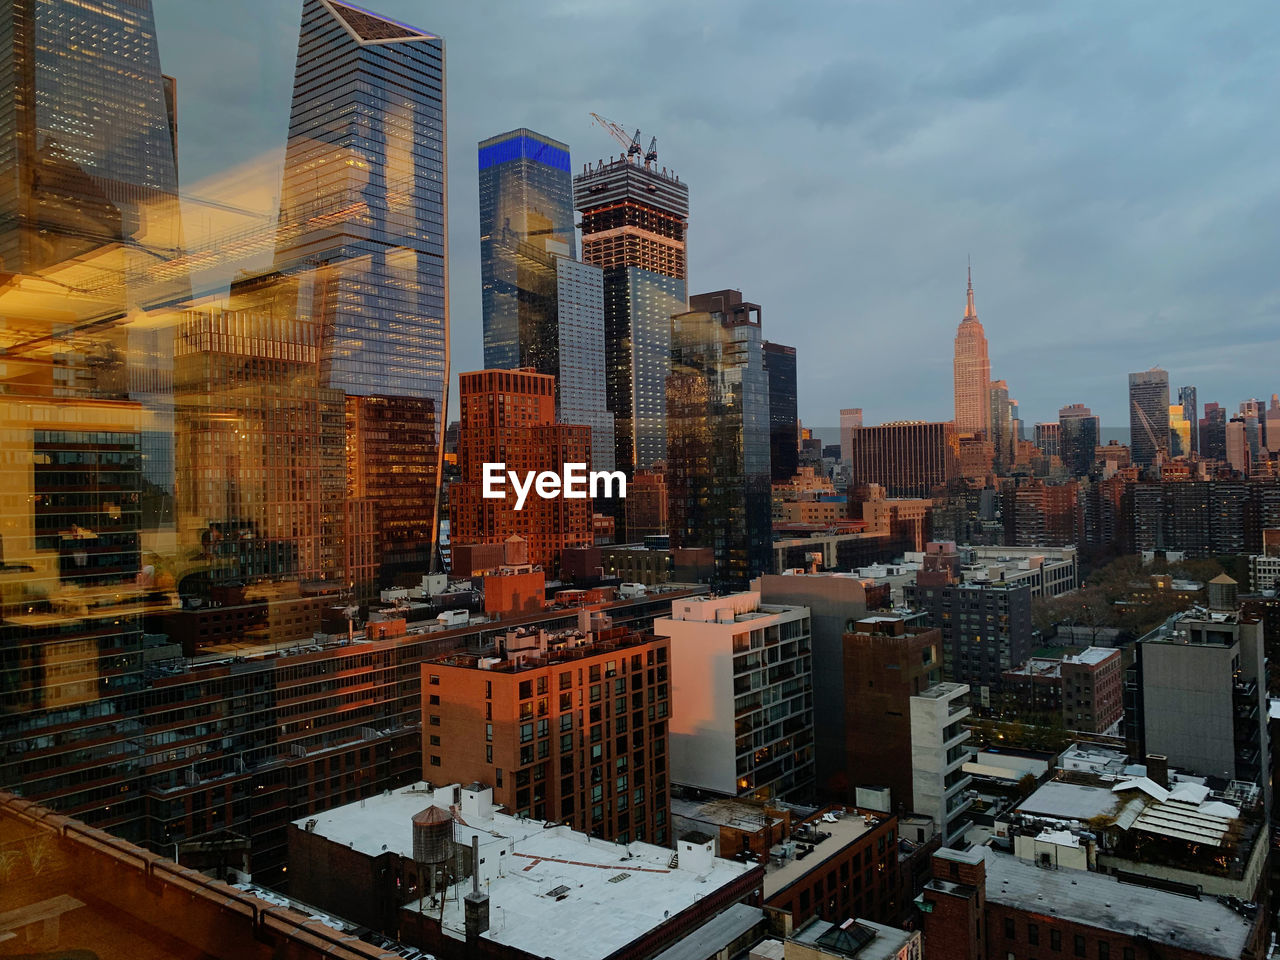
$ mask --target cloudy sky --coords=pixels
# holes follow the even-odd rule
[[[951,339],[963,311],[966,255],[972,257],[978,310],[990,340],[993,377],[1007,379],[1028,423],[1055,418],[1059,405],[1083,401],[1102,416],[1104,427],[1127,426],[1126,373],[1156,365],[1231,409],[1242,399],[1280,391],[1280,69],[1280,21],[1273,0],[1212,5],[1158,2],[997,2],[874,0],[781,3],[776,0],[366,0],[363,4],[443,36],[447,44],[452,341],[455,373],[482,365],[475,143],[497,132],[524,125],[570,143],[575,167],[617,150],[587,114],[592,110],[659,139],[660,160],[690,184],[690,292],[732,287],[762,305],[766,337],[798,348],[801,417],[807,424],[833,425],[842,406],[862,406],[868,421],[951,417]],[[192,190],[277,163],[287,121],[301,0],[154,0],[164,69],[179,80],[181,173]]]

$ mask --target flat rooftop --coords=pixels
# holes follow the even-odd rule
[[[455,843],[470,847],[473,837],[480,838],[481,887],[490,897],[490,928],[485,938],[530,954],[564,960],[600,960],[659,925],[665,915],[674,916],[756,869],[756,865],[710,857],[701,860],[681,855],[679,865],[671,866],[674,850],[645,843],[617,844],[592,839],[565,826],[511,816],[490,805],[490,790],[475,785],[461,789],[463,797],[453,825]],[[312,832],[375,857],[386,851],[412,858],[412,818],[430,806],[449,807],[453,786],[435,789],[421,783],[295,821],[302,830],[313,819]],[[468,877],[453,887],[441,913],[444,934],[459,940],[466,939],[462,896],[472,888]],[[565,933],[590,930],[590,936],[572,936]],[[416,901],[403,909],[417,909]]]
[[[1084,785],[1051,780],[1040,787],[1017,807],[1017,812],[1054,819],[1086,821],[1094,817],[1115,814],[1120,807],[1120,799],[1109,787]]]
[[[860,919],[847,920],[839,924],[814,918],[793,935],[790,940],[832,955],[854,957],[858,960],[892,960],[916,933]]]
[[[1050,870],[1038,867],[1034,863],[984,847],[987,903],[997,903],[1046,916],[1058,917],[1132,936],[1144,936],[1160,944],[1233,960],[1240,957],[1249,939],[1251,923],[1213,898],[1197,899],[1139,885],[1122,883],[1107,874],[1069,869]]]
[[[702,823],[744,831],[754,832],[763,829],[767,822],[773,824],[781,821],[782,817],[771,815],[766,816],[763,804],[732,798],[715,798],[707,800],[696,800],[671,798],[671,815]]]
[[[874,817],[869,824],[862,815],[851,811],[834,822],[814,821],[815,828],[832,836],[817,844],[812,852],[803,860],[792,857],[782,864],[775,866],[771,864],[767,867],[764,882],[764,895],[766,900],[781,891],[819,865],[835,856],[846,847],[881,824],[883,820]]]

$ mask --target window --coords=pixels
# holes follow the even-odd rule
[[[1086,946],[1085,937],[1077,933],[1074,937],[1074,955],[1077,957],[1086,957]]]
[[[1039,945],[1038,925],[1034,923],[1028,923],[1027,928],[1027,940],[1030,945],[1035,946]]]
[[[1016,940],[1015,923],[1013,917],[1005,917],[1003,922],[1004,930],[1004,935],[1007,940]]]
[[[1102,940],[1097,943],[1097,954],[1098,960],[1110,960],[1110,946],[1108,941]]]
[[[440,737],[437,735],[430,735],[429,742],[431,746],[440,746]]]
[[[440,700],[439,695],[433,694],[429,696],[429,705],[440,705]]]
[[[532,681],[528,680],[519,682],[518,693],[519,699],[523,700],[531,698],[533,695],[533,686]]]
[[[440,681],[439,675],[431,674],[429,677],[429,685],[439,685]]]
[[[429,724],[432,726],[440,726],[440,719],[439,715],[430,715],[429,720]]]
[[[430,755],[430,764],[433,766],[441,766],[441,760],[439,755]]]
[[[1062,947],[1061,938],[1061,931],[1056,929],[1050,929],[1050,945],[1052,950],[1057,951],[1061,951]]]

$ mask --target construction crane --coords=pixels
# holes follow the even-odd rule
[[[638,127],[633,135],[629,137],[622,126],[593,112],[589,114],[597,125],[602,127],[624,148],[626,158],[630,161],[632,157],[643,157],[643,162],[647,165],[657,160],[656,136],[652,138],[648,151],[643,151],[640,142],[641,132]]]

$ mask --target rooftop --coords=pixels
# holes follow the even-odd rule
[[[732,798],[715,798],[707,800],[695,800],[672,797],[671,802],[671,813],[673,817],[680,817],[702,823],[744,831],[758,831],[764,827],[766,820],[765,805],[747,800]],[[769,823],[779,823],[782,818],[771,813],[766,817]]]
[[[1097,928],[1146,937],[1157,943],[1234,960],[1242,954],[1249,939],[1251,923],[1216,899],[1196,899],[1141,885],[1123,884],[1107,874],[1067,869],[1045,869],[1020,858],[984,847],[979,849],[986,862],[986,901],[1036,913],[1071,920]]]
[[[679,914],[701,899],[759,869],[754,865],[707,856],[687,855],[682,847],[677,867],[671,865],[673,850],[645,843],[617,844],[592,839],[565,826],[511,816],[492,806],[492,790],[478,786],[433,788],[421,783],[295,821],[301,830],[314,819],[313,832],[374,857],[388,851],[407,858],[413,856],[412,817],[431,806],[454,807],[454,842],[466,846],[479,837],[481,887],[490,897],[490,927],[486,939],[538,956],[554,956],[559,960],[594,960],[609,955],[660,924],[663,916]],[[460,940],[465,938],[463,902],[460,896],[445,900],[441,916],[445,934]],[[591,930],[591,937],[565,937],[565,931]],[[453,888],[463,894],[471,889],[469,877]]]
[[[860,960],[891,960],[916,934],[912,932],[864,920],[846,920],[839,924],[813,918],[790,938],[793,942],[816,948],[821,952],[837,956],[856,957]]]
[[[1064,656],[1061,661],[1068,663],[1090,665],[1097,665],[1102,663],[1114,656],[1118,656],[1119,652],[1115,649],[1091,646],[1077,654]]]
[[[804,858],[793,856],[776,865],[771,857],[764,881],[764,893],[766,900],[787,887],[827,860],[835,856],[843,849],[880,825],[883,821],[877,817],[870,817],[851,811],[833,821],[815,821],[815,826],[826,836],[815,845],[813,851]]]

